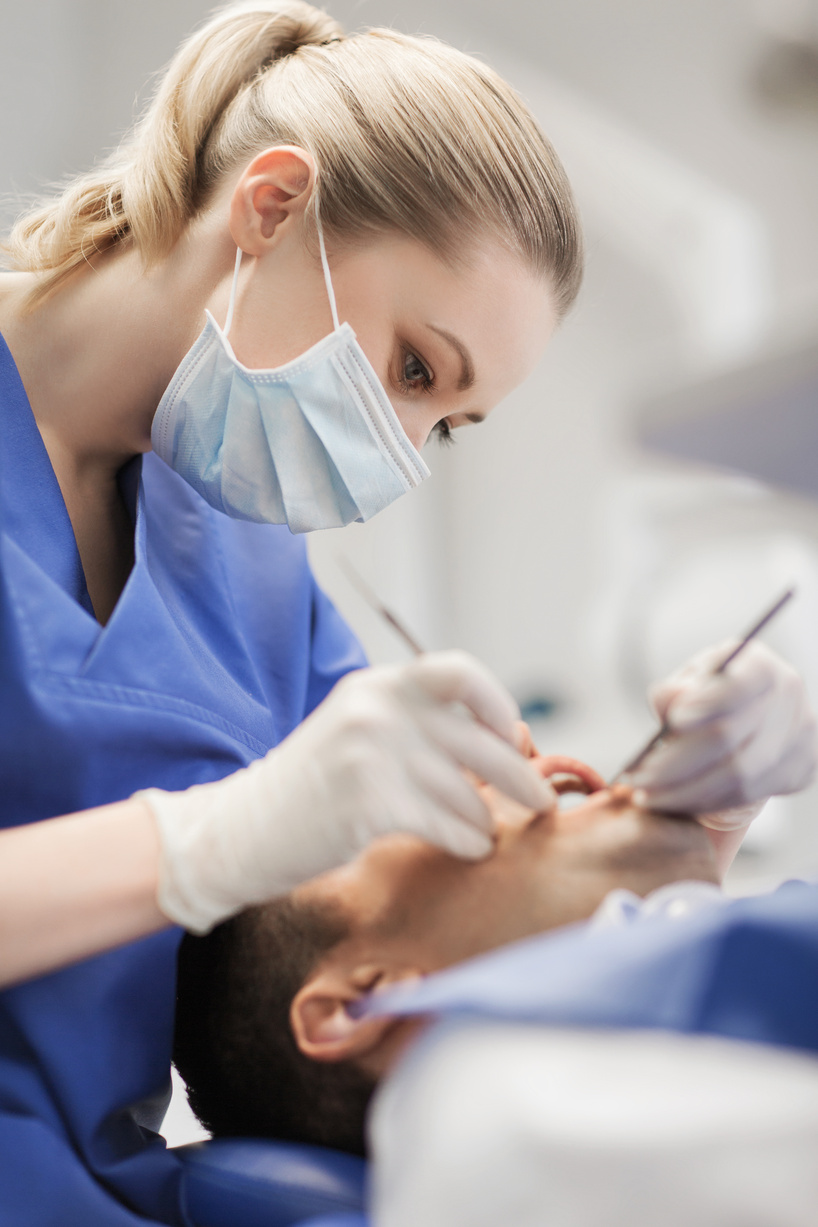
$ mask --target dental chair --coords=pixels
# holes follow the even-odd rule
[[[369,1227],[364,1212],[366,1165],[362,1158],[315,1146],[256,1139],[219,1139],[176,1148],[174,1152],[181,1160],[184,1168],[182,1183],[183,1204],[194,1227]]]

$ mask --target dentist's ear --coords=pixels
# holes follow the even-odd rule
[[[302,987],[293,1000],[290,1012],[291,1029],[299,1050],[306,1056],[318,1062],[337,1062],[374,1055],[392,1031],[402,1024],[392,1017],[356,1018],[349,1008],[373,989],[383,989],[398,983],[416,979],[420,974],[412,970],[388,971],[372,966],[355,968],[352,972],[340,967],[326,966],[319,969]]]
[[[247,255],[260,256],[268,250],[280,224],[288,218],[302,215],[312,196],[316,178],[316,166],[312,154],[296,145],[270,148],[256,156],[242,173],[234,189],[230,204],[229,227],[233,240]]]

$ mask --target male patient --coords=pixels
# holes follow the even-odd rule
[[[627,788],[607,789],[594,771],[571,760],[537,759],[541,770],[563,787],[591,794],[550,814],[533,814],[486,794],[499,826],[494,854],[482,862],[464,862],[409,837],[393,836],[376,843],[350,864],[302,886],[288,897],[238,916],[204,938],[186,937],[182,943],[175,1058],[198,1116],[216,1136],[257,1136],[308,1142],[364,1154],[364,1120],[374,1088],[384,1079],[368,1127],[374,1158],[370,1205],[377,1227],[611,1227],[691,1227],[814,1227],[818,1170],[818,887],[793,885],[766,897],[728,902],[717,887],[743,833],[710,831],[691,818],[641,810]]]
[[[590,917],[614,890],[643,897],[676,881],[703,885],[683,888],[676,910],[692,895],[717,898],[722,864],[736,838],[706,830],[691,819],[637,809],[628,788],[608,789],[594,771],[569,759],[538,759],[540,769],[562,788],[590,794],[574,805],[546,815],[527,812],[495,794],[489,799],[499,825],[495,853],[481,862],[465,862],[410,837],[394,836],[378,841],[353,862],[300,887],[288,897],[237,916],[203,938],[186,937],[181,950],[175,1062],[188,1085],[191,1104],[203,1123],[217,1136],[263,1136],[304,1141],[364,1154],[364,1112],[378,1080],[391,1068],[422,1024],[413,1019],[357,1017],[354,1005],[367,994],[427,974],[529,936]],[[619,894],[606,901],[608,911],[630,898]]]

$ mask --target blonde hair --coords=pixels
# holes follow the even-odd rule
[[[166,255],[227,173],[250,162],[261,150],[277,144],[296,144],[312,152],[318,166],[321,218],[327,232],[341,242],[395,230],[454,260],[469,241],[489,233],[519,253],[537,273],[549,279],[561,314],[575,298],[582,275],[582,243],[569,183],[555,153],[519,96],[490,67],[436,40],[378,28],[346,37],[333,19],[299,0],[261,0],[224,7],[182,45],[165,73],[146,112],[114,154],[18,219],[5,246],[15,268],[42,273],[29,299],[32,306],[52,293],[93,254],[126,242],[135,246],[147,267]]]

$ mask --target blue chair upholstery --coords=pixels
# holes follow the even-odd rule
[[[338,1215],[324,1216],[306,1221],[298,1227],[372,1227],[365,1216],[356,1214],[342,1214]]]
[[[298,1227],[371,1227],[369,1221],[365,1216],[356,1214],[343,1214],[339,1215],[324,1216],[306,1221]]]
[[[331,1227],[367,1227],[363,1216],[366,1162],[355,1156],[315,1146],[256,1139],[218,1139],[177,1148],[174,1153],[182,1159],[184,1170],[182,1185],[184,1205],[195,1227],[291,1227],[314,1219]]]

